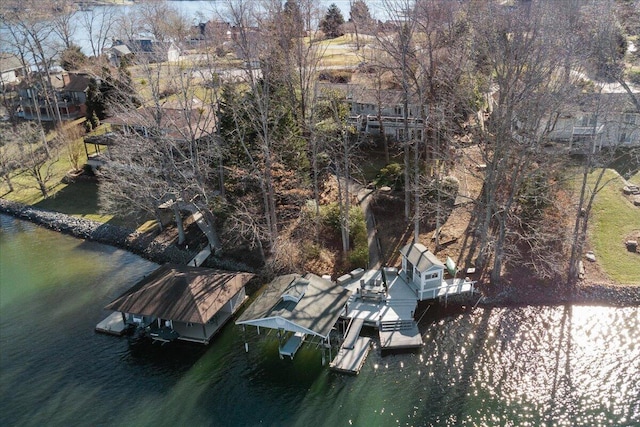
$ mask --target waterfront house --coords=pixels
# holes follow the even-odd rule
[[[165,101],[158,107],[143,107],[136,109],[116,112],[113,116],[106,119],[102,123],[109,124],[112,130],[125,136],[138,135],[147,138],[161,137],[179,141],[185,141],[198,140],[213,135],[216,127],[216,118],[210,107],[206,105],[199,99],[194,97],[186,102],[177,100]]]
[[[151,38],[134,38],[126,41],[116,40],[110,48],[106,50],[107,57],[112,65],[118,66],[123,58],[130,56],[136,58],[138,62],[156,63],[163,62],[178,62],[180,55],[180,49],[172,42],[168,42],[158,41]]]
[[[0,91],[4,92],[11,85],[17,84],[25,73],[25,69],[20,58],[13,54],[5,52],[0,52]]]
[[[590,146],[595,151],[605,148],[618,148],[640,146],[640,114],[627,93],[592,93],[581,95],[571,106],[556,114],[551,121],[550,129],[548,129],[549,139],[567,144],[572,151],[581,151],[585,147]]]
[[[276,277],[259,296],[236,321],[236,325],[249,326],[255,326],[259,332],[261,328],[276,330],[280,341],[279,352],[281,357],[287,356],[292,358],[305,340],[318,340],[324,344],[330,344],[330,333],[340,316],[345,314],[346,304],[352,292],[327,279],[309,273],[304,276],[293,274]]]
[[[167,138],[177,142],[185,142],[202,140],[206,138],[212,138],[215,132],[216,124],[216,118],[210,108],[197,98],[193,98],[189,103],[182,103],[175,101],[164,102],[160,107],[146,107],[118,112],[102,122],[110,126],[111,131],[105,134],[97,136],[87,136],[84,140],[87,157],[87,163],[95,169],[105,164],[109,147],[119,143],[123,143],[136,136],[147,138]],[[87,149],[92,146],[92,153]],[[112,159],[116,164],[118,159]]]
[[[404,96],[402,91],[386,89],[380,90],[367,88],[362,85],[354,84],[327,84],[320,87],[332,90],[338,90],[344,94],[350,109],[350,114],[348,118],[348,123],[360,132],[371,135],[383,135],[401,141],[405,139],[405,131],[409,130],[408,139],[421,139],[425,126],[423,106],[415,102],[409,102],[406,117],[406,127],[405,123],[405,117]]]
[[[36,79],[35,83],[23,81],[18,85],[19,107],[18,116],[27,120],[33,120],[40,116],[41,121],[54,121],[58,119],[58,113],[61,120],[73,120],[86,114],[86,102],[89,85],[89,76],[84,73],[71,73],[64,71],[50,71],[51,85],[43,79]],[[47,85],[47,89],[50,98],[47,102],[43,85]]]
[[[164,342],[179,340],[208,344],[213,336],[238,309],[246,299],[245,286],[254,274],[210,269],[206,268],[165,264],[140,281],[105,307],[105,309],[120,313],[122,323],[142,328],[147,331],[153,340]]]
[[[117,43],[109,48],[105,49],[104,53],[108,59],[110,64],[115,67],[120,67],[123,60],[130,60],[133,56],[133,54],[127,45],[123,43]]]

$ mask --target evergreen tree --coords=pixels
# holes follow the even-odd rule
[[[68,71],[77,70],[81,68],[85,63],[87,59],[86,55],[82,52],[80,47],[72,44],[71,46],[63,50],[60,55],[60,64],[62,68]]]
[[[341,12],[337,5],[334,3],[329,7],[325,16],[320,24],[321,29],[327,38],[335,38],[340,36],[344,34],[342,31],[341,27],[345,22]]]
[[[350,17],[350,21],[363,25],[372,21],[372,19],[368,5],[366,4],[364,0],[356,0],[351,4]]]

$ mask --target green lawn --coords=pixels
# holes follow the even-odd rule
[[[640,172],[638,172],[631,177],[627,180],[631,183],[640,186]]]
[[[23,172],[18,172],[12,176],[14,191],[10,192],[5,181],[0,182],[0,197],[13,201],[45,209],[107,223],[113,219],[113,215],[103,215],[99,213],[97,190],[97,183],[80,181],[68,184],[63,183],[63,179],[68,172],[73,169],[72,165],[64,149],[62,149],[57,160],[50,163],[52,177],[48,182],[49,197],[45,200],[37,187],[35,179]],[[86,161],[82,139],[78,139],[76,148],[82,150],[80,161],[81,165]]]
[[[634,206],[622,193],[623,182],[611,171],[607,171],[604,180],[611,180],[606,187],[602,189],[596,197],[590,224],[590,236],[594,251],[604,271],[615,281],[622,284],[635,284],[640,285],[640,254],[628,252],[624,244],[626,238],[632,234],[636,236],[640,233],[640,208]],[[636,183],[639,177],[637,173],[634,177]]]

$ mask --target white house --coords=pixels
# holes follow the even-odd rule
[[[406,281],[416,292],[418,300],[424,300],[432,297],[434,289],[442,287],[444,273],[446,266],[432,253],[423,245],[419,243],[412,243],[403,247],[400,251],[402,258],[402,268],[401,273],[406,277]]]
[[[598,150],[604,148],[618,148],[636,146],[640,146],[640,114],[635,107],[626,93],[597,93],[595,94],[585,94],[570,108],[558,113],[552,118],[548,136],[552,140],[568,143],[572,150],[577,151],[588,145],[594,140],[593,150]]]
[[[10,53],[0,52],[0,90],[4,91],[7,85],[18,83],[24,74],[24,66],[18,57]]]

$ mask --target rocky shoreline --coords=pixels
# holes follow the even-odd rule
[[[160,264],[169,262],[186,264],[193,254],[172,244],[163,244],[143,234],[121,227],[40,209],[5,200],[0,198],[0,212],[79,238],[106,244],[129,251],[149,260]],[[476,305],[486,307],[497,307],[527,305],[552,305],[577,304],[615,306],[640,306],[640,286],[623,286],[612,284],[599,284],[579,283],[572,289],[568,290],[564,287],[551,287],[543,285],[529,285],[493,288],[489,285],[479,286],[483,296],[480,300],[477,295],[454,301],[467,305]]]
[[[34,207],[0,199],[0,212],[19,218],[74,237],[106,244],[132,252],[146,259],[160,264],[169,262],[185,264],[190,260],[193,254],[172,244],[163,244],[135,231],[118,226],[107,224],[50,211],[42,210]]]

